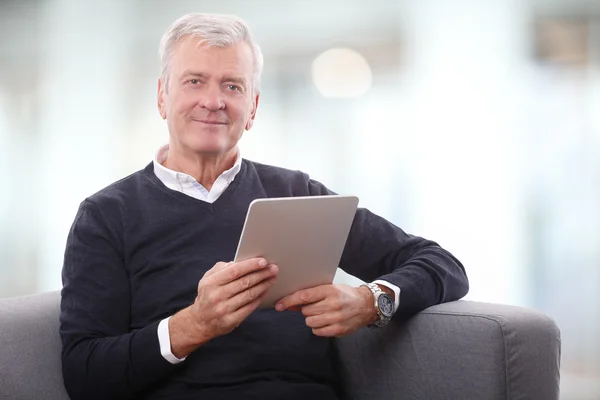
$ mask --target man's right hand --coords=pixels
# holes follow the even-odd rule
[[[267,265],[267,261],[262,258],[254,258],[235,263],[228,263],[220,262],[207,271],[198,284],[198,293],[193,304],[177,313],[169,319],[169,332],[172,354],[178,358],[183,358],[203,344],[214,338],[229,333],[248,317],[259,305],[267,291],[275,282],[278,271],[277,265]]]

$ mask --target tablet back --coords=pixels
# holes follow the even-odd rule
[[[317,196],[259,199],[253,201],[250,205],[234,261],[262,256],[269,262],[279,266],[279,272],[276,284],[271,287],[260,307],[272,307],[276,301],[298,290],[332,282],[338,266],[358,204],[358,198],[354,196]]]

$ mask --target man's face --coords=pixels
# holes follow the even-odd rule
[[[252,79],[253,73],[253,61],[250,47],[244,42],[222,48],[213,46],[199,46],[197,38],[188,37],[181,40],[176,47],[171,59],[168,87],[160,79],[158,90],[158,106],[162,118],[167,120],[172,146],[177,147],[179,151],[214,155],[228,152],[236,146],[244,130],[252,127],[258,102],[258,94],[253,95]]]

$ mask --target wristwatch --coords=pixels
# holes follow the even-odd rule
[[[369,283],[362,285],[368,287],[371,291],[373,295],[374,299],[374,303],[379,319],[375,323],[367,325],[370,328],[377,328],[386,326],[389,322],[394,312],[395,303],[393,298],[388,294],[380,289],[378,285],[374,283]]]

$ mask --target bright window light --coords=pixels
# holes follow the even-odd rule
[[[359,97],[366,93],[371,87],[372,81],[372,74],[371,69],[366,59],[359,53],[350,49],[338,48],[334,48],[321,53],[314,61],[312,65],[312,77],[315,85],[320,93],[324,96],[330,98],[354,98]]]

